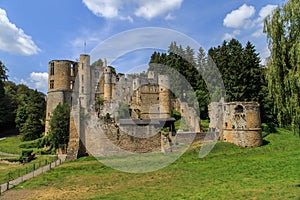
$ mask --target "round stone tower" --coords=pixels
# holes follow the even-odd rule
[[[260,110],[258,102],[229,102],[224,104],[224,114],[223,129],[223,133],[221,136],[221,140],[233,143],[239,146],[247,147],[260,146],[262,145],[261,127]]]
[[[104,66],[104,100],[109,101],[111,100],[112,96],[112,71],[110,67],[106,66]]]
[[[45,133],[47,134],[49,130],[49,123],[51,115],[53,111],[59,103],[66,103],[70,105],[71,105],[71,96],[74,83],[77,71],[77,63],[72,61],[66,60],[53,60],[49,62],[48,67],[48,88],[47,105],[46,118]]]
[[[170,84],[169,77],[166,75],[159,75],[158,78],[159,92],[159,96],[160,114],[160,118],[170,118],[171,105],[170,100]]]

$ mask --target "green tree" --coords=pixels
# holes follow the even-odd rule
[[[7,74],[6,76],[7,69],[4,64],[0,61],[0,126],[1,130],[5,125],[6,127],[6,117],[7,111],[6,107],[8,103],[9,103],[7,98],[5,96],[4,83],[7,79]]]
[[[256,53],[255,47],[249,42],[247,43],[245,48],[243,48],[240,42],[236,39],[232,39],[228,44],[225,40],[222,45],[216,48],[212,48],[209,50],[209,54],[217,66],[222,76],[225,85],[226,93],[226,101],[258,101],[259,99],[258,94],[261,89],[261,83],[262,69],[260,65],[259,66],[260,60],[258,53]],[[211,61],[209,65],[213,64]]]
[[[102,59],[99,59],[93,63],[92,64],[91,66],[95,67],[96,66],[103,66],[103,62]]]
[[[208,59],[206,54],[203,48],[201,46],[198,50],[198,52],[196,62],[197,69],[201,76],[199,76],[197,84],[198,84],[197,89],[196,91],[195,91],[198,102],[199,102],[200,114],[201,119],[208,119],[208,106],[210,99],[209,93],[207,88],[209,87],[206,84],[205,80],[209,80],[211,81],[213,79],[207,77],[209,68],[208,70],[207,66],[208,64]],[[218,84],[214,84],[215,86]]]
[[[70,109],[68,104],[58,104],[56,108],[55,108],[53,112],[49,123],[50,127],[48,138],[51,147],[56,149],[58,148],[62,148],[66,145],[68,144],[69,138],[69,129],[70,113]]]
[[[273,13],[265,19],[265,23],[264,30],[268,38],[269,48],[271,52],[271,55],[269,59],[267,74],[269,91],[274,103],[274,110],[277,114],[277,118],[280,126],[289,126],[300,135],[300,68],[299,70],[300,62],[300,4],[299,0],[290,0],[281,7],[278,7]]]
[[[45,101],[45,97],[43,93],[36,91],[38,90],[33,90],[29,89],[29,96],[23,93],[19,96],[20,101],[18,109],[17,108],[15,123],[16,121],[16,126],[19,132],[22,136],[22,140],[26,141],[36,139],[41,137],[44,129],[44,121],[46,105]],[[20,87],[24,88],[24,86]]]
[[[246,101],[259,101],[259,95],[258,95],[262,88],[263,84],[262,76],[264,75],[262,72],[263,68],[260,65],[260,59],[259,55],[256,51],[254,45],[250,42],[248,41],[244,49],[243,54],[243,76],[241,79],[242,84],[245,86],[244,95],[241,97]],[[255,94],[257,95],[252,95]]]
[[[18,107],[17,92],[17,88],[18,86],[14,83],[10,81],[6,81],[5,84],[5,94],[8,103],[6,107],[7,113],[6,117],[8,125],[11,127],[14,127],[15,125],[15,123],[16,111]]]
[[[29,114],[25,122],[21,128],[20,131],[20,133],[22,137],[22,141],[28,141],[37,139],[41,137],[44,129],[42,125],[41,126],[41,122],[39,119],[39,115],[38,117],[36,113],[33,113]]]
[[[4,94],[4,83],[7,79],[8,77],[6,73],[7,73],[7,69],[5,65],[0,61],[0,96],[1,98]]]

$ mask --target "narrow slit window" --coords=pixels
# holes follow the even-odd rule
[[[53,61],[50,65],[50,75],[54,75],[54,64]]]
[[[50,89],[54,89],[54,80],[50,80]]]

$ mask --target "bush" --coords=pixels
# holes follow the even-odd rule
[[[175,110],[171,110],[171,117],[175,118],[175,120],[177,120],[181,119],[181,113],[180,112]]]
[[[107,120],[109,120],[111,118],[109,113],[106,113],[105,118]]]
[[[21,155],[24,156],[28,156],[32,154],[33,152],[33,150],[31,149],[25,149],[27,150],[22,150],[22,151]]]
[[[53,148],[48,148],[46,149],[38,149],[36,153],[41,155],[45,155],[54,154],[55,153],[55,149]]]
[[[37,140],[35,140],[23,142],[18,146],[21,148],[27,149],[34,148],[38,148],[38,145],[39,139]]]
[[[19,146],[21,148],[27,149],[34,148],[43,148],[46,144],[47,146],[48,138],[44,136],[45,137],[40,138],[35,140],[22,142]]]
[[[29,162],[35,158],[35,154],[34,154],[32,149],[28,149],[26,150],[22,150],[21,156],[20,156],[19,160],[21,163],[25,163]]]
[[[263,135],[267,135],[271,133],[276,133],[277,131],[275,125],[272,123],[267,123],[269,124],[263,123],[261,124],[262,132],[265,134]]]

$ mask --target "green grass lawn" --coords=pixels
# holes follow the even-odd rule
[[[52,162],[52,161],[56,160],[56,157],[47,155],[37,155],[35,159],[30,162],[23,165],[23,164],[15,162],[10,162],[0,161],[0,184],[7,182],[9,180],[15,179],[16,178],[20,176],[30,172],[42,166],[44,166],[48,163]],[[19,157],[11,157],[3,156],[2,159],[5,158],[10,158],[8,159],[17,158]]]
[[[257,148],[243,148],[227,143],[219,142],[208,156],[202,159],[198,159],[199,146],[195,145],[175,162],[167,167],[157,171],[141,174],[133,174],[121,172],[110,168],[100,163],[92,157],[87,157],[81,158],[75,161],[68,161],[51,171],[24,183],[18,186],[13,190],[4,195],[22,195],[26,193],[29,199],[300,199],[300,141],[299,137],[290,132],[280,128],[277,133],[268,135],[265,139],[268,144]]]
[[[36,153],[38,152],[38,148],[21,148],[23,147],[19,145],[30,144],[35,141],[21,141],[21,136],[19,135],[15,135],[13,136],[7,137],[4,139],[0,140],[0,152],[3,152],[12,154],[16,154],[20,155],[22,152],[22,150],[31,149]]]
[[[15,154],[21,154],[22,150],[23,149],[18,146],[22,143],[21,138],[21,137],[19,134],[18,136],[14,136],[6,137],[5,139],[1,140],[0,141],[0,151],[3,152]]]
[[[16,178],[20,175],[24,175],[28,172],[33,171],[34,167],[38,167],[45,164],[46,161],[50,161],[49,162],[54,160],[53,156],[42,155],[38,155],[33,161],[24,165],[14,162],[11,163],[3,161],[0,161],[0,183],[4,183],[10,179]],[[19,135],[13,135],[15,136],[10,136],[5,138],[5,139],[0,140],[0,152],[3,152],[12,154],[16,154],[18,156],[12,156],[0,155],[1,160],[5,159],[14,160],[18,159],[21,153],[25,148],[20,148],[20,144],[28,143],[32,141],[24,142],[22,142],[20,138],[22,137]],[[34,148],[32,149],[35,151],[38,149]]]

